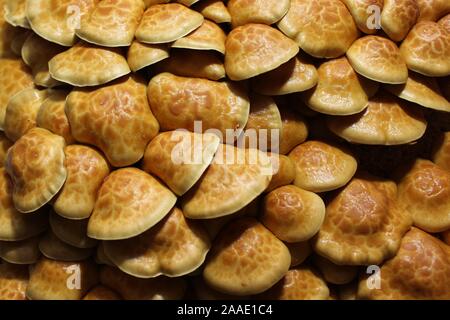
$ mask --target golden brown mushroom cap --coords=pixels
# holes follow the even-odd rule
[[[21,27],[29,29],[30,27],[29,23],[26,16],[26,0],[5,0],[1,2],[4,7],[4,19],[10,24],[15,27]]]
[[[148,143],[159,132],[159,125],[148,106],[146,86],[143,79],[135,75],[118,80],[110,85],[89,89],[74,89],[68,96],[65,109],[71,128],[72,135],[78,141],[94,145],[102,150],[110,163],[114,166],[118,167],[131,165],[141,159]]]
[[[217,23],[222,23],[231,22],[231,17],[229,12],[226,6],[222,0],[202,0],[194,6],[195,10],[199,11],[204,17]]]
[[[374,14],[378,11],[372,10],[377,8],[381,14],[383,8],[384,0],[341,0],[346,6],[350,12],[358,28],[363,32],[367,34],[373,34],[377,32],[376,20]],[[369,21],[373,25],[368,24]]]
[[[0,241],[0,258],[10,263],[17,264],[32,264],[36,263],[41,255],[39,248],[39,243],[40,239],[38,235],[24,240],[16,241]]]
[[[427,123],[421,110],[408,102],[400,99],[390,94],[383,92],[370,99],[368,107],[363,112],[359,114],[341,117],[328,118],[328,127],[333,133],[350,142],[355,143],[378,145],[394,145],[405,144],[416,140],[423,136],[427,127]]]
[[[209,219],[229,215],[243,208],[263,192],[268,186],[272,176],[273,171],[272,164],[266,153],[255,149],[247,149],[237,148],[230,145],[220,145],[211,164],[197,184],[187,193],[182,202],[182,208],[186,217],[193,219]]]
[[[386,0],[384,3],[381,19],[381,26],[383,30],[389,37],[391,39],[396,42],[401,41],[405,38],[409,31],[415,24],[419,16],[419,7],[416,0]]]
[[[447,31],[443,26],[431,21],[421,21],[414,26],[400,46],[400,52],[409,69],[427,76],[446,76],[450,75],[450,46],[450,31]]]
[[[382,266],[379,275],[381,277],[380,288],[369,289],[367,285],[367,279],[363,278],[359,285],[358,292],[358,298],[369,299],[395,300],[404,299],[421,299],[446,300],[450,299],[450,291],[448,290],[450,286],[450,247],[436,238],[416,228],[412,228],[403,238],[399,249],[396,255]]]
[[[321,256],[315,255],[313,259],[314,263],[322,274],[324,279],[328,282],[334,284],[340,285],[349,283],[357,277],[358,267],[355,266],[337,265]]]
[[[290,0],[284,0],[278,1],[274,0],[228,0],[227,7],[231,17],[231,23],[233,28],[250,23],[257,23],[271,25],[277,22],[287,13],[290,6]]]
[[[52,260],[42,257],[32,269],[30,273],[30,277],[26,293],[28,298],[34,300],[80,300],[86,293],[86,292],[98,282],[98,273],[97,268],[94,263],[89,260],[74,262],[67,262]]]
[[[122,299],[118,293],[111,289],[105,286],[102,285],[98,285],[93,288],[84,296],[83,300],[122,300]]]
[[[353,155],[345,149],[319,141],[310,140],[296,147],[290,152],[289,156],[294,163],[296,171],[296,177],[294,181],[295,185],[306,190],[317,192],[323,192],[333,190],[344,186],[352,178],[356,171],[357,167],[357,162]]]
[[[94,209],[88,224],[88,236],[95,239],[108,240],[114,240],[131,238],[140,234],[152,227],[168,214],[176,202],[176,196],[168,189],[150,175],[136,168],[124,168],[112,172],[104,181],[98,193]]]
[[[302,116],[293,110],[289,108],[284,107],[280,107],[279,109],[282,121],[282,129],[280,135],[280,140],[279,153],[284,155],[289,153],[292,149],[306,140],[308,135],[308,127],[305,121]]]
[[[446,0],[416,0],[419,7],[420,14],[419,21],[435,21],[446,14],[450,12],[450,3]]]
[[[242,218],[233,221],[224,228],[214,242],[205,264],[203,275],[208,285],[217,290],[224,293],[241,296],[244,295],[257,294],[270,288],[284,276],[289,268],[291,258],[288,250],[285,245],[261,224],[252,218]]]
[[[49,231],[39,240],[39,249],[42,254],[46,257],[50,259],[61,261],[77,261],[86,259],[92,254],[93,250],[90,248],[79,248],[72,246],[61,240],[51,231]]]
[[[149,144],[146,149],[142,165],[143,170],[158,177],[176,194],[180,196],[189,190],[200,178],[212,161],[215,153],[219,147],[220,139],[215,135],[211,133],[202,134],[183,131],[171,131],[162,133],[155,137]]]
[[[28,266],[24,265],[19,265],[6,263],[2,263],[0,266],[0,300],[26,300],[26,296],[25,293],[28,282],[29,275],[28,272]]]
[[[169,57],[169,48],[167,44],[147,44],[139,42],[136,40],[134,40],[128,50],[127,56],[127,60],[128,64],[133,72],[135,72],[143,68],[156,63]]]
[[[187,274],[197,269],[204,261],[207,253],[210,247],[210,242],[209,237],[199,221],[189,221],[185,219],[181,210],[174,208],[161,222],[149,230],[136,237],[124,240],[104,242],[104,249],[107,256],[116,266],[124,272],[136,277],[143,278],[152,278],[161,275],[176,277]]]
[[[51,228],[54,234],[61,240],[75,247],[80,248],[92,248],[98,243],[97,240],[89,238],[87,235],[87,231],[88,219],[80,220],[73,220],[64,218],[57,214],[52,212],[49,219]]]
[[[315,194],[292,185],[288,185],[277,188],[264,197],[263,213],[260,218],[261,222],[281,240],[292,243],[309,240],[318,232],[323,222],[325,215],[325,206],[321,198]]]
[[[318,78],[317,70],[308,57],[304,54],[300,54],[273,70],[260,75],[252,79],[252,87],[257,93],[268,95],[281,95],[308,90],[317,84]]]
[[[194,277],[190,284],[191,284],[190,288],[194,291],[191,293],[194,298],[200,300],[247,300],[250,298],[247,296],[238,296],[225,294],[217,291],[208,286],[200,275],[199,277]]]
[[[52,78],[71,85],[80,87],[101,85],[130,73],[130,69],[125,58],[121,55],[121,50],[117,48],[109,48],[101,47],[81,41],[69,49],[53,57],[49,62],[49,71]]]
[[[444,231],[450,228],[450,173],[436,165],[430,161],[421,159],[417,159],[400,181],[398,185],[398,200],[401,207],[412,216],[414,225],[429,232],[439,232]]]
[[[442,168],[450,172],[450,132],[446,132],[441,134],[435,142],[434,145],[432,159],[433,162]]]
[[[110,47],[129,46],[134,38],[135,31],[139,24],[145,8],[144,3],[140,0],[101,0],[96,6],[81,17],[80,22],[80,27],[76,29],[76,35],[83,40],[99,45]]]
[[[186,288],[186,283],[184,278],[169,278],[164,276],[148,279],[143,279],[134,277],[127,274],[114,267],[108,266],[104,266],[100,272],[100,282],[104,285],[111,288],[121,295],[126,300],[170,300],[181,299],[184,295]]]
[[[377,36],[365,36],[355,41],[348,50],[346,54],[349,61],[355,71],[365,77],[378,82],[396,84],[406,82],[408,75],[408,69],[399,49],[395,43],[388,39]]]
[[[317,236],[314,240],[314,249],[318,254],[339,265],[358,265],[379,264],[385,259],[393,256],[399,247],[401,238],[411,225],[411,219],[407,213],[400,209],[396,201],[397,189],[394,182],[373,177],[366,174],[355,178],[333,198],[327,207],[325,219]]]
[[[449,33],[450,31],[450,14],[447,14],[447,15],[441,18],[438,22],[438,24],[445,28]]]
[[[175,130],[183,128],[194,132],[194,121],[201,121],[203,131],[210,129],[219,130],[225,138],[226,133],[226,129],[240,129],[244,128],[248,118],[249,108],[249,100],[246,93],[239,84],[231,82],[217,82],[204,79],[195,78],[179,77],[169,73],[162,73],[152,78],[148,86],[148,98],[151,108],[163,131]]]
[[[261,24],[248,24],[232,30],[228,35],[226,41],[225,67],[228,77],[232,80],[244,80],[275,69],[297,55],[299,49],[295,42],[285,36],[278,30],[269,26]]]
[[[52,199],[55,194],[57,194],[62,187],[67,177],[67,171],[64,164],[65,158],[64,152],[65,142],[62,137],[55,135],[44,129],[38,128],[33,128],[24,135],[8,150],[5,168],[12,179],[14,187],[13,192],[13,199],[15,207],[21,212],[32,212],[40,208]]]
[[[53,205],[55,212],[66,218],[73,219],[84,219],[89,217],[94,207],[97,193],[105,177],[110,173],[109,166],[105,158],[96,150],[86,146],[80,145],[70,145],[65,148],[65,155],[66,157],[65,164],[67,171],[67,178],[64,185],[54,201]]]
[[[277,162],[277,166],[278,168],[272,178],[269,185],[264,191],[269,192],[279,187],[290,184],[294,181],[296,175],[295,166],[294,162],[287,156],[279,154],[273,153],[268,154],[271,158],[275,157]]]
[[[289,37],[295,40],[302,49],[310,55],[320,58],[333,58],[338,57],[345,53],[352,43],[357,38],[359,33],[355,23],[350,13],[342,2],[338,0],[291,0],[290,8],[286,15],[277,23],[278,28]]]
[[[143,0],[146,8],[147,8],[156,4],[161,4],[170,2],[170,0]]]
[[[135,35],[138,41],[145,43],[163,43],[172,42],[187,35],[202,25],[204,19],[201,14],[178,3],[171,3],[167,4],[158,4],[150,6],[144,13]]]
[[[4,163],[6,158],[6,155],[8,150],[13,144],[13,142],[8,139],[3,133],[0,133],[0,168],[3,167],[4,167]]]

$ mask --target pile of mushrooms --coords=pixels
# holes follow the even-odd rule
[[[450,0],[109,0],[0,0],[0,245],[0,299],[446,299],[450,297]],[[176,155],[187,154],[199,161],[177,161]],[[249,132],[254,130],[257,146],[251,144]],[[239,133],[225,140],[230,130]]]

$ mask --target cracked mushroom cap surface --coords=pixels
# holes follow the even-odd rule
[[[450,13],[450,3],[445,0],[416,0],[419,7],[420,14],[419,21],[435,21],[439,19],[439,18],[447,13]]]
[[[335,197],[328,203],[324,222],[314,241],[313,247],[318,254],[339,265],[360,265],[379,264],[384,260],[393,256],[399,247],[402,236],[407,232],[411,225],[411,219],[407,213],[401,209],[396,201],[397,189],[395,182],[374,177],[367,174],[362,174],[352,179],[348,185],[336,193]]]
[[[24,135],[8,150],[5,168],[13,182],[13,202],[18,211],[26,213],[35,211],[51,200],[59,191],[62,187],[67,177],[67,171],[64,163],[65,159],[64,151],[65,143],[63,138],[53,134],[47,130],[40,128],[33,128]]]
[[[29,29],[30,27],[26,14],[26,0],[5,0],[1,2],[4,7],[4,19],[11,25],[15,27],[20,27],[24,28]]]
[[[294,180],[296,175],[295,166],[294,162],[287,156],[273,153],[268,154],[271,159],[276,162],[272,165],[278,169],[274,170],[274,175],[273,175],[269,185],[265,191],[269,192],[277,188],[282,186],[291,184]]]
[[[401,179],[398,185],[398,200],[400,205],[411,215],[414,225],[429,232],[439,232],[444,231],[450,228],[450,173],[428,160],[421,159],[417,159],[407,172]]]
[[[152,176],[143,171],[136,168],[124,168],[112,172],[104,181],[98,192],[96,203],[88,224],[88,236],[95,239],[108,240],[113,240],[126,239],[139,235],[153,226],[166,216],[175,204],[177,198],[173,193]]]
[[[308,126],[306,121],[301,115],[290,108],[284,107],[279,107],[280,114],[282,121],[282,128],[280,134],[279,153],[285,155],[289,153],[294,148],[305,141],[307,139],[309,132]]]
[[[419,7],[416,0],[386,0],[384,3],[383,10],[381,16],[381,26],[383,30],[393,41],[398,42],[403,40],[414,25],[419,17]]]
[[[7,262],[15,264],[23,264],[27,265],[36,263],[39,259],[41,255],[39,248],[40,237],[36,236],[24,240],[16,241],[0,241],[0,258]]]
[[[164,44],[150,44],[142,43],[136,40],[134,40],[131,44],[128,50],[127,55],[127,60],[128,64],[133,72],[135,72],[169,57],[169,49],[168,45]]]
[[[290,5],[290,0],[284,0],[279,1],[273,0],[265,0],[261,1],[255,0],[230,0],[227,4],[227,8],[230,15],[233,28],[250,23],[257,23],[271,25],[277,22],[288,12]]]
[[[447,15],[441,18],[438,22],[438,24],[445,28],[449,33],[450,31],[450,14],[447,14]]]
[[[450,132],[441,133],[441,134],[440,138],[439,136],[438,138],[434,144],[432,160],[433,162],[442,168],[450,172]]]
[[[49,222],[50,222],[50,226],[53,232],[59,239],[68,244],[78,248],[91,248],[96,246],[98,242],[97,240],[89,238],[87,235],[87,231],[88,219],[79,220],[67,219],[62,217],[54,212],[51,212]]]
[[[223,293],[240,296],[260,293],[270,288],[284,276],[289,268],[291,260],[289,251],[285,245],[279,240],[267,229],[263,225],[253,218],[242,218],[233,221],[222,230],[214,242],[207,259],[203,273],[203,277],[209,286]]]
[[[24,265],[19,265],[6,263],[2,263],[0,266],[0,300],[26,300],[26,294],[25,294],[28,283],[29,274],[28,270],[28,266]]]
[[[276,29],[266,25],[253,23],[241,26],[234,29],[229,33],[226,40],[225,67],[228,77],[233,81],[244,80],[275,69],[287,62],[299,52],[298,46],[295,42],[284,35]]]
[[[384,5],[384,0],[342,0],[351,14],[357,26],[363,33],[368,34],[373,34],[377,32],[377,27],[376,20],[373,14],[377,12],[381,13]]]
[[[231,22],[231,17],[225,3],[221,0],[205,0],[201,1],[194,6],[195,10],[199,11],[205,18],[215,22],[216,23],[224,23]]]
[[[153,115],[148,103],[146,86],[143,79],[138,76],[133,75],[118,80],[109,85],[90,89],[74,89],[67,98],[65,109],[70,125],[73,137],[78,141],[91,144],[102,150],[110,163],[116,167],[128,166],[140,160],[144,153],[146,146],[151,139],[156,136],[159,130],[159,124]]]

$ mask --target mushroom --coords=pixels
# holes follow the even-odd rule
[[[193,298],[200,300],[246,300],[250,298],[247,296],[238,296],[225,294],[217,291],[213,289],[207,285],[202,277],[194,277],[190,284],[193,291]]]
[[[25,41],[32,32],[31,30],[20,28],[14,28],[13,32],[13,37],[9,45],[10,45],[10,49],[12,53],[16,56],[21,57],[21,52],[23,45]],[[1,38],[5,39],[4,34],[0,39],[0,56],[2,56],[1,52],[2,40]],[[0,33],[2,32],[1,25],[1,21],[0,24]],[[19,29],[20,30],[15,30],[15,29]],[[2,43],[5,44],[7,43]]]
[[[379,286],[371,288],[371,280],[366,277],[360,281],[357,296],[364,299],[379,299],[386,300],[391,299],[395,300],[404,299],[421,299],[446,300],[450,299],[450,292],[448,289],[450,286],[450,247],[436,238],[416,228],[412,228],[403,238],[399,249],[394,257],[383,264],[378,274],[380,278]]]
[[[39,249],[39,243],[40,239],[38,235],[34,237],[31,237],[24,240],[16,241],[0,241],[0,258],[7,262],[15,264],[34,264],[38,260],[41,255]]]
[[[172,42],[187,35],[201,26],[204,20],[203,16],[199,13],[180,4],[176,3],[170,3],[166,4],[156,4],[149,7],[144,13],[135,34],[136,39],[141,42],[153,44],[158,43],[165,43]]]
[[[447,230],[441,233],[441,237],[444,242],[448,245],[450,246],[450,229],[448,230]]]
[[[400,180],[398,186],[398,201],[403,210],[411,215],[414,225],[428,232],[439,232],[444,231],[450,228],[450,173],[431,162],[431,161],[418,158],[407,170],[406,174]]]
[[[355,281],[348,284],[340,285],[338,288],[339,299],[342,300],[357,300],[358,283],[359,282]]]
[[[26,0],[4,0],[2,4],[4,7],[4,19],[11,25],[15,27],[20,27],[29,29],[30,27],[29,23],[26,16]]]
[[[358,267],[355,266],[337,265],[325,258],[318,255],[315,255],[313,259],[315,266],[319,269],[322,274],[324,279],[329,283],[340,285],[349,283],[354,280],[357,276],[358,271]]]
[[[435,21],[445,14],[450,12],[450,3],[446,0],[416,0],[419,7],[420,14],[419,21]]]
[[[261,224],[256,220],[252,218],[242,218],[233,221],[224,228],[220,233],[213,244],[205,265],[203,276],[207,284],[217,291],[227,294],[240,296],[257,294],[267,290],[280,280],[287,272],[289,268],[291,260],[289,252],[286,246]]]
[[[0,132],[0,168],[4,167],[4,163],[6,158],[6,155],[8,150],[13,144],[13,142],[8,139],[4,134]]]
[[[127,60],[128,64],[132,71],[135,72],[165,59],[169,57],[169,48],[167,44],[150,44],[142,43],[136,40],[134,40],[129,48],[128,47]]]
[[[159,130],[159,125],[152,113],[148,104],[145,81],[137,75],[132,75],[118,80],[109,85],[90,89],[74,89],[67,98],[65,109],[70,125],[72,134],[77,141],[91,144],[101,149],[110,163],[116,167],[128,166],[137,162],[142,158],[146,146],[151,139],[156,136]]]
[[[5,167],[13,182],[13,201],[15,206],[18,211],[26,213],[35,211],[50,201],[59,191],[62,187],[67,177],[67,171],[64,163],[65,159],[64,151],[65,143],[63,138],[53,134],[46,129],[38,128],[33,128],[20,138],[8,151]]]
[[[276,29],[266,25],[260,24],[246,24],[246,25],[235,28],[228,35],[226,40],[225,67],[228,77],[233,81],[244,80],[275,69],[287,62],[299,53],[299,48],[295,42],[284,35]]]
[[[228,0],[227,6],[231,19],[231,23],[233,28],[251,23],[257,23],[271,25],[277,22],[288,12],[290,5],[290,0],[284,0],[279,1],[273,0],[265,0],[261,1],[257,0]]]
[[[363,32],[367,34],[375,34],[380,27],[377,23],[377,21],[374,17],[375,9],[378,9],[380,13],[384,4],[384,0],[342,0],[342,1],[350,12],[358,28]],[[367,23],[371,21],[371,25]]]
[[[450,31],[450,13],[440,19],[438,22],[438,24],[445,28],[449,33]]]
[[[384,3],[383,10],[381,16],[381,26],[383,30],[393,41],[398,42],[403,40],[414,25],[419,17],[419,7],[416,0],[386,0]]]
[[[397,193],[397,188],[394,182],[375,177],[368,174],[360,173],[357,177],[353,178],[348,185],[339,191],[327,206],[325,219],[319,232],[315,238],[313,245],[315,252],[334,263],[338,265],[363,265],[378,264],[394,255],[399,247],[402,236],[407,232],[411,225],[411,219],[408,214],[401,209],[396,201]]]
[[[310,140],[301,144],[295,148],[289,153],[289,157],[294,163],[296,174],[294,185],[309,191],[316,192],[323,192],[333,190],[341,187],[347,184],[356,172],[357,166],[357,162],[354,156],[347,149],[337,145],[334,145],[319,141]]]
[[[200,50],[213,50],[225,55],[225,42],[227,37],[224,31],[216,24],[208,20],[204,20],[201,26],[192,32],[185,36],[176,40],[171,45],[172,48],[180,48]]]
[[[310,255],[312,253],[312,249],[310,244],[307,240],[302,242],[286,243],[285,244],[289,250],[291,257],[291,263],[290,267],[292,268],[302,264]]]
[[[294,180],[296,175],[295,166],[294,162],[287,156],[274,153],[270,153],[269,156],[273,163],[274,170],[274,174],[271,179],[270,183],[264,192],[269,192],[279,187],[291,184]]]
[[[84,296],[83,300],[122,300],[119,294],[113,290],[105,286],[101,285],[98,285],[93,288]]]
[[[175,2],[182,4],[188,7],[189,7],[194,4],[198,2],[200,0],[175,0]]]
[[[96,246],[98,242],[94,239],[89,238],[87,235],[87,231],[88,219],[80,220],[72,220],[64,218],[57,214],[51,211],[49,222],[50,222],[50,226],[54,234],[62,241],[72,246],[79,248],[91,248]]]
[[[231,17],[229,12],[226,6],[222,0],[204,0],[195,4],[194,7],[195,10],[200,12],[205,18],[213,21],[216,23],[227,23],[231,22]]]
[[[93,250],[90,248],[78,248],[70,245],[62,241],[51,231],[49,231],[40,239],[39,244],[39,249],[42,254],[46,257],[50,259],[61,261],[79,261],[87,259],[92,254]]]
[[[176,195],[180,196],[187,192],[201,177],[213,159],[215,153],[219,147],[220,139],[215,135],[211,133],[207,133],[203,134],[184,131],[171,131],[162,133],[155,137],[149,144],[146,149],[143,160],[142,165],[143,170],[160,178]]]
[[[28,266],[24,265],[18,265],[6,263],[2,263],[0,266],[0,300],[26,300],[25,292],[28,284],[29,273],[28,275]]]
[[[80,26],[75,31],[76,35],[80,38],[88,42],[108,47],[112,47],[129,46],[133,40],[135,32],[140,22],[140,20],[144,12],[145,6],[142,0],[103,0],[95,4],[95,7],[90,10],[80,17]]]
[[[186,194],[181,203],[183,211],[186,217],[193,219],[209,219],[229,215],[234,213],[243,208],[263,192],[268,186],[272,176],[272,164],[267,154],[256,149],[244,149],[238,148],[228,145],[221,145],[217,151],[211,164],[197,184]]]
[[[20,56],[20,51],[18,55],[12,48],[18,37],[28,30],[14,27],[5,20],[5,6],[4,0],[2,0],[0,6],[0,58],[7,58],[16,59],[15,55]]]
[[[169,0],[143,0],[146,8],[147,8],[154,5],[159,4],[167,3],[171,1]]]
[[[31,270],[29,281],[26,291],[26,296],[32,300],[79,300],[94,286],[98,283],[98,272],[94,263],[89,260],[74,262],[67,262],[52,260],[42,257]]]
[[[444,169],[450,172],[450,132],[444,132],[446,133],[441,133],[441,135],[436,140],[434,144],[432,159],[433,162],[437,165]]]
[[[266,195],[264,199],[263,210],[260,220],[274,235],[281,240],[289,243],[305,241],[311,239],[319,230],[324,220],[325,214],[325,205],[321,198],[317,195],[311,192],[302,189],[293,185],[288,185],[277,188]]]
[[[290,7],[287,13],[277,24],[278,28],[289,37],[295,40],[300,47],[307,53],[312,56],[319,58],[335,58],[344,54],[353,42],[357,39],[359,32],[355,23],[350,13],[342,2],[338,0],[291,0]]]
[[[307,124],[303,117],[298,113],[285,106],[279,106],[279,109],[282,122],[282,126],[279,139],[279,153],[285,155],[287,154],[294,148],[305,141],[307,139],[309,131]]]

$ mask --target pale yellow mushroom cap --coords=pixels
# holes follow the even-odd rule
[[[139,42],[136,40],[134,40],[128,50],[127,56],[127,60],[128,64],[133,72],[135,72],[150,65],[154,64],[169,57],[169,48],[167,44],[148,44]]]
[[[389,37],[391,39],[396,42],[401,41],[405,38],[409,31],[414,25],[419,17],[419,7],[416,0],[386,0],[384,3],[381,19],[381,26],[383,30]]]
[[[376,21],[377,23],[376,17],[377,19],[376,13],[381,13],[383,8],[384,0],[341,0],[346,6],[350,12],[358,28],[363,32],[367,34],[374,34],[378,31]]]
[[[2,263],[0,266],[0,300],[26,300],[25,292],[28,284],[29,273],[28,272],[28,266],[24,265],[19,265],[6,263]]]
[[[26,16],[26,0],[5,0],[1,2],[4,7],[4,19],[10,24],[15,27],[21,27],[29,29],[30,27],[29,23]]]
[[[217,23],[224,23],[231,22],[231,17],[229,12],[225,4],[222,0],[202,0],[194,5],[194,9],[200,12],[204,17]]]
[[[284,0],[278,1],[274,0],[228,0],[227,7],[231,17],[231,23],[233,28],[250,23],[259,23],[269,25],[271,25],[277,22],[287,13],[290,6],[290,0]]]

